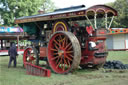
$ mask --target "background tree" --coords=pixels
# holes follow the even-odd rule
[[[0,0],[0,4],[4,5],[0,7],[0,14],[2,18],[3,20],[4,18],[4,25],[10,26],[14,26],[14,19],[22,16],[28,16],[38,14],[39,9],[41,9],[42,5],[45,9],[45,7],[48,8],[44,11],[52,11],[54,8],[54,3],[50,0],[46,1],[48,0]]]
[[[116,27],[127,28],[128,26],[128,0],[117,0],[113,3],[110,3],[106,4],[116,9],[118,13],[118,15],[114,20],[113,25],[112,23],[112,27]]]
[[[45,13],[50,12],[51,12],[55,9],[56,9],[55,5],[54,4],[51,0],[44,0],[44,3],[41,7],[41,8]]]

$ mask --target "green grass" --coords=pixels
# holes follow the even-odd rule
[[[0,85],[128,85],[128,71],[117,71],[107,72],[103,70],[105,69],[95,70],[87,69],[89,70],[83,70],[79,69],[74,72],[67,75],[63,75],[52,73],[50,78],[45,77],[41,77],[37,76],[26,75],[26,70],[23,68],[22,57],[23,56],[19,56],[18,59],[17,68],[14,68],[12,67],[8,69],[7,67],[9,58],[8,56],[0,56]],[[128,51],[119,51],[115,52],[109,52],[109,56],[108,56],[107,60],[120,60],[124,63],[127,63],[128,65]]]
[[[109,53],[109,57],[108,55],[107,60],[119,60],[126,64],[128,64],[128,51],[110,51]]]

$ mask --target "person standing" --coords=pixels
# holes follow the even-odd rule
[[[11,47],[9,48],[8,53],[10,57],[8,67],[8,69],[11,65],[12,60],[14,63],[14,67],[16,67],[17,62],[16,61],[16,57],[18,54],[17,53],[17,49],[15,43],[11,43]]]

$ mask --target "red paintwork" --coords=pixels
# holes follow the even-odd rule
[[[106,56],[103,58],[97,58],[93,57],[93,64],[96,65],[100,64],[104,64],[106,60]]]
[[[28,58],[32,61],[36,59],[32,56],[31,56]]]
[[[48,69],[46,69],[42,67],[37,66],[27,62],[25,62],[26,68],[26,73],[30,75],[33,75],[45,77],[50,77],[51,75],[51,71]]]
[[[84,65],[90,63],[95,64],[93,65],[104,63],[106,60],[106,56],[103,58],[95,58],[94,53],[97,53],[106,52],[105,45],[105,43],[106,37],[91,37],[87,40],[86,45],[86,47],[84,48],[87,48],[82,50],[82,54],[81,63],[79,64]],[[100,49],[99,50],[93,51],[89,51],[88,48],[88,42],[90,41],[97,42],[97,40],[102,40],[105,42],[102,42],[97,45],[96,44],[96,48]]]
[[[25,49],[23,56],[23,61],[24,67],[26,67],[26,63],[27,59],[26,54],[27,56],[27,51]]]
[[[89,28],[87,25],[86,30],[88,33],[88,34],[92,34],[94,30],[91,25],[90,27],[89,25]]]
[[[47,55],[47,47],[40,47],[40,57],[46,57]]]

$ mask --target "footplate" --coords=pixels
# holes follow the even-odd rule
[[[49,69],[45,69],[42,67],[37,66],[30,63],[26,62],[26,72],[28,75],[32,75],[46,77],[50,77],[51,75],[51,71]]]

